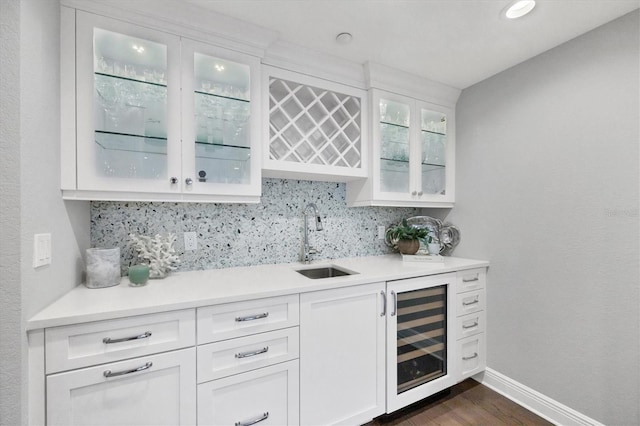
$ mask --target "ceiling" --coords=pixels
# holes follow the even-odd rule
[[[368,61],[380,63],[437,81],[461,89],[465,88],[640,7],[640,0],[538,0],[535,9],[522,19],[511,20],[501,17],[501,12],[512,0],[183,0],[219,13],[243,20],[277,32],[281,40],[361,63]],[[350,32],[354,37],[349,45],[338,44],[334,38],[341,32]]]

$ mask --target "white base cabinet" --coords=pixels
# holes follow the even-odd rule
[[[301,387],[300,391],[301,421],[302,425],[362,424],[385,412],[384,388],[385,304],[384,294],[385,282],[301,294]]]
[[[482,267],[462,271],[361,284],[166,312],[59,326],[30,332],[30,424],[63,425],[231,425],[361,425],[384,413],[390,413],[438,392],[486,369],[485,338],[486,269]]]
[[[191,425],[195,423],[195,348],[185,349],[50,375],[47,378],[47,425],[79,426],[100,425]]]

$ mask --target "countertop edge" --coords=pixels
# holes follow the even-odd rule
[[[396,269],[370,270],[353,275],[309,282],[307,278],[296,275],[292,283],[279,286],[266,286],[258,290],[250,288],[231,294],[217,294],[201,297],[197,294],[178,300],[162,299],[162,288],[156,290],[151,286],[163,287],[154,281],[147,286],[136,288],[128,286],[128,277],[123,277],[119,286],[102,289],[87,289],[81,284],[73,289],[29,319],[26,323],[26,331],[83,323],[202,307],[258,299],[319,291],[416,277],[442,274],[478,268],[485,268],[489,266],[489,261],[471,259],[453,258],[441,264],[402,263],[401,258],[394,259],[389,255],[315,261],[309,265],[298,263],[271,265],[263,265],[202,271],[186,271],[178,273],[179,278],[175,280],[179,285],[193,277],[203,276],[214,277],[218,275],[226,276],[234,273],[253,274],[257,278],[270,269],[283,272],[315,266],[330,264],[353,270],[366,269],[368,261],[376,264],[381,261],[391,265]],[[159,300],[132,306],[119,307],[105,303],[94,310],[90,310],[80,313],[73,312],[70,308],[82,303],[84,297],[95,297],[103,291],[105,296],[122,297],[122,292],[141,290],[139,296],[148,295]],[[232,287],[234,283],[224,283]],[[198,288],[189,290],[197,292]]]

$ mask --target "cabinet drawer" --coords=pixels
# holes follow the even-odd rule
[[[459,381],[485,370],[486,364],[485,339],[485,333],[480,333],[480,334],[462,339],[458,341],[458,354],[457,367],[459,374]]]
[[[299,354],[299,327],[286,328],[288,329],[279,330],[203,345],[197,348],[198,358],[198,384],[208,381],[298,358]]]
[[[297,360],[283,363],[220,379],[198,385],[198,425],[248,425],[257,423],[261,426],[274,426],[299,425],[299,417],[298,395],[299,387],[299,365]]]
[[[457,320],[457,340],[480,333],[485,331],[485,311],[480,311],[478,312],[458,317]]]
[[[197,309],[197,336],[198,344],[208,343],[284,328],[295,326],[299,325],[299,295],[286,296],[262,299],[206,307]]]
[[[185,310],[73,325],[45,329],[46,368],[47,374],[114,361],[191,346],[195,345],[195,310]]]
[[[486,269],[484,268],[475,269],[457,272],[457,292],[461,293],[474,290],[483,289],[486,287]]]
[[[456,315],[460,316],[484,310],[485,308],[485,290],[478,290],[459,294],[456,297]]]
[[[111,425],[194,425],[196,420],[195,348],[181,350],[146,356],[118,362],[50,375],[46,378],[47,394],[46,410],[47,414],[47,425],[82,426],[97,424]]]

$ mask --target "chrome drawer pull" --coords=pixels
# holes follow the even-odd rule
[[[468,279],[467,278],[463,278],[462,281],[466,283],[471,282],[479,281],[479,277],[477,275],[476,277]]]
[[[474,353],[472,356],[466,357],[462,357],[462,360],[465,361],[473,359],[478,357],[479,356],[478,353]]]
[[[149,331],[146,332],[137,336],[122,338],[116,339],[112,339],[108,337],[107,338],[103,338],[103,343],[106,344],[120,343],[122,342],[136,340],[148,338],[153,334]]]
[[[394,309],[391,313],[391,316],[395,316],[397,313],[397,293],[396,295],[395,291],[391,291],[391,294],[393,298],[393,305]]]
[[[152,362],[147,362],[146,364],[140,367],[129,370],[122,371],[118,372],[112,372],[111,370],[107,370],[103,372],[104,377],[107,377],[105,378],[120,376],[129,374],[142,371],[151,368],[153,364]]]
[[[463,325],[462,328],[465,329],[470,329],[478,326],[478,322],[475,322],[471,325]]]
[[[240,421],[235,423],[235,426],[250,426],[256,424],[265,420],[269,418],[269,414],[270,413],[266,412],[261,416],[257,417],[257,418],[246,421]]]
[[[462,302],[463,306],[467,306],[479,303],[479,299],[477,297],[476,299],[470,302]]]
[[[386,308],[387,300],[385,291],[381,291],[381,293],[383,301],[383,305],[382,314],[381,312],[380,316],[383,317],[386,315]]]
[[[244,352],[235,354],[235,358],[245,358],[254,356],[268,352],[269,348],[268,346],[261,349],[254,351]]]
[[[260,314],[242,317],[236,317],[235,320],[237,322],[251,321],[254,320],[266,318],[269,316],[269,312],[265,312]]]

